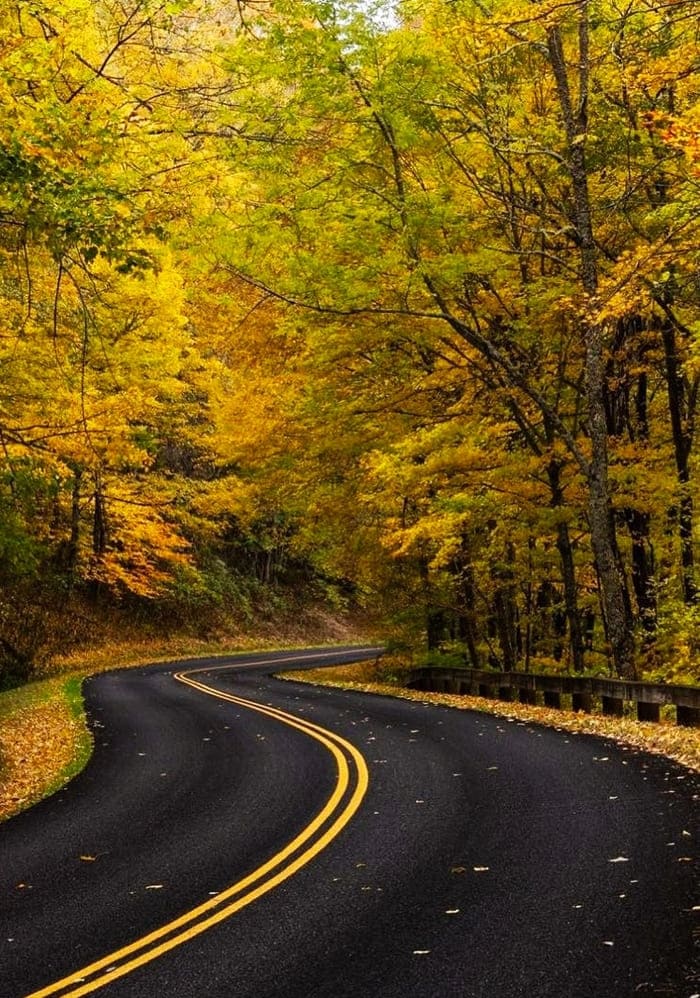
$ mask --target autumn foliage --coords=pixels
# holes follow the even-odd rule
[[[650,2],[410,0],[395,5],[288,1],[231,5],[213,0],[40,0],[0,7],[0,646],[0,675],[26,675],[63,645],[91,639],[99,615],[210,628],[297,600],[371,605],[394,640],[496,668],[583,669],[691,680],[700,640],[700,593],[696,576],[695,428],[700,380],[698,21],[693,0]]]

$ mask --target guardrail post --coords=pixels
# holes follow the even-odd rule
[[[549,690],[544,690],[544,706],[561,709],[561,695],[559,691]]]
[[[660,703],[637,701],[637,717],[639,721],[660,722]]]
[[[520,687],[518,691],[518,699],[520,703],[530,705],[536,705],[537,701],[536,693],[536,689],[524,688]]]
[[[601,703],[603,714],[616,717],[623,716],[625,702],[635,703],[638,720],[659,722],[661,705],[675,705],[677,725],[700,728],[700,686],[677,686],[659,683],[627,682],[615,679],[516,672],[492,672],[488,670],[421,668],[409,682],[409,687],[418,690],[466,694],[505,701],[517,700],[524,704],[537,705],[539,689],[543,694],[545,707],[561,708],[561,694],[571,694],[571,710],[592,713],[594,704]]]
[[[603,695],[602,698],[602,713],[607,716],[622,717],[624,712],[624,703],[623,699],[615,697]]]
[[[700,727],[700,708],[689,706],[677,705],[676,709],[677,717],[677,724],[689,727]]]

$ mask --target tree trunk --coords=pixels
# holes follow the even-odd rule
[[[648,386],[646,373],[642,370],[632,374],[633,369],[640,369],[642,360],[639,337],[645,325],[639,316],[626,316],[618,321],[606,368],[604,390],[608,436],[618,438],[625,436],[633,443],[648,444],[649,435],[648,412]],[[654,554],[651,539],[651,518],[649,513],[629,506],[618,512],[618,523],[625,522],[632,542],[631,561],[631,579],[646,645],[653,641],[657,628],[657,615]]]
[[[482,665],[477,645],[477,631],[476,616],[474,608],[475,604],[475,597],[472,567],[468,564],[460,569],[461,607],[458,618],[458,627],[459,639],[466,644],[470,665],[473,669],[479,669]]]
[[[574,558],[568,527],[565,522],[560,521],[557,526],[557,538],[556,545],[560,557],[564,595],[565,610],[569,629],[572,664],[574,672],[583,672],[585,667],[584,644],[579,610]],[[547,469],[551,495],[551,508],[563,507],[564,499],[561,483],[561,464],[557,461],[551,460]]]
[[[76,467],[74,477],[71,498],[71,528],[67,548],[65,569],[67,577],[68,592],[72,591],[75,581],[79,554],[80,538],[80,510],[82,471]]]
[[[596,248],[593,234],[585,150],[585,141],[588,127],[587,114],[589,62],[588,41],[588,0],[579,0],[579,42],[577,107],[573,102],[560,27],[552,26],[548,31],[548,53],[556,83],[560,109],[567,136],[568,152],[568,169],[572,184],[575,224],[580,254],[580,277],[588,314],[581,322],[585,348],[585,372],[591,454],[588,469],[589,513],[592,546],[600,582],[600,595],[608,644],[615,670],[622,678],[635,679],[636,671],[632,609],[617,543],[608,479],[607,425],[604,393],[605,373],[603,330],[595,315],[598,287]]]
[[[677,477],[680,492],[678,516],[678,525],[681,553],[683,598],[686,605],[692,605],[699,599],[694,577],[693,522],[693,501],[690,489],[690,472],[689,461],[692,443],[692,420],[688,418],[685,387],[678,354],[675,330],[669,319],[662,323],[662,337],[667,378],[668,401]]]
[[[518,614],[515,592],[514,572],[506,566],[515,562],[515,549],[509,542],[506,546],[504,567],[494,572],[497,581],[497,585],[494,596],[494,606],[497,631],[502,657],[502,666],[505,671],[512,671],[517,668],[520,641],[519,637]]]
[[[585,668],[584,645],[578,602],[578,595],[572,546],[567,523],[559,523],[557,529],[557,539],[556,543],[561,562],[564,591],[565,612],[569,628],[569,636],[573,671],[578,672],[583,672]]]
[[[607,433],[602,385],[602,338],[600,328],[593,322],[587,326],[586,337],[587,358],[586,374],[589,408],[589,431],[591,439],[591,455],[588,485],[589,489],[589,514],[592,545],[600,582],[601,599],[606,635],[615,669],[620,678],[636,679],[635,648],[631,602],[618,549],[608,481]]]
[[[504,671],[514,671],[517,667],[517,645],[515,631],[515,622],[513,602],[508,588],[497,589],[494,599],[494,606],[498,635],[502,658],[501,663]]]
[[[107,545],[107,526],[104,499],[100,477],[96,474],[95,481],[95,486],[93,498],[94,505],[93,522],[93,554],[99,558],[105,553]]]
[[[427,646],[429,651],[438,650],[444,638],[445,626],[444,611],[435,609],[429,608],[426,613]]]
[[[657,605],[655,587],[655,569],[654,552],[650,540],[650,514],[631,508],[627,508],[621,512],[628,526],[632,543],[632,581],[641,623],[645,633],[645,639],[648,644],[652,641],[657,629]]]
[[[434,651],[439,649],[445,637],[445,613],[443,608],[436,606],[433,600],[433,588],[431,584],[429,567],[427,558],[423,554],[418,559],[420,577],[422,581],[425,612],[425,621],[427,645],[428,651]]]

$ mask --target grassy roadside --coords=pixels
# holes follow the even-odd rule
[[[626,718],[614,718],[509,702],[501,702],[478,697],[411,690],[389,680],[390,665],[386,659],[378,663],[368,662],[334,668],[284,672],[280,678],[320,685],[380,694],[423,702],[479,711],[522,721],[541,724],[576,734],[588,733],[608,738],[637,750],[658,754],[674,760],[693,770],[700,771],[700,729],[680,727],[672,723],[644,723]]]
[[[91,753],[92,743],[84,718],[80,676],[62,676],[38,682],[0,694],[0,820],[8,817],[56,790],[82,769]]]

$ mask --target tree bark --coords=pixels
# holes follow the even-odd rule
[[[642,367],[643,351],[639,338],[644,328],[644,323],[640,316],[625,316],[617,322],[612,344],[607,362],[604,388],[608,436],[615,439],[626,436],[628,440],[641,446],[649,444],[648,406],[648,378]],[[617,522],[627,525],[631,541],[631,579],[640,621],[644,632],[644,642],[647,646],[653,641],[657,628],[657,611],[654,552],[651,537],[651,515],[630,505],[618,511]],[[631,373],[636,367],[638,374]]]
[[[497,580],[497,585],[494,595],[494,606],[498,636],[502,657],[502,666],[505,671],[512,671],[517,669],[519,654],[518,614],[515,590],[514,572],[507,566],[515,562],[515,552],[512,545],[508,544],[504,553],[504,564],[502,568],[496,570],[494,574]]]
[[[557,529],[557,548],[560,556],[564,589],[565,610],[569,628],[569,638],[572,657],[572,664],[574,672],[583,672],[585,668],[584,645],[578,601],[578,596],[572,547],[567,523],[559,523]]]
[[[655,587],[655,565],[654,552],[650,540],[650,514],[631,508],[625,508],[622,513],[629,529],[632,545],[632,581],[641,623],[647,644],[652,641],[657,629],[657,605]]]
[[[463,557],[459,559],[461,563],[457,570],[459,577],[459,586],[461,598],[461,605],[458,617],[458,631],[459,639],[466,644],[470,666],[475,669],[479,669],[482,665],[477,643],[477,630],[476,616],[474,608],[476,599],[473,576],[473,569],[468,561],[468,549],[466,543],[463,539]]]
[[[678,524],[681,553],[683,598],[686,605],[692,605],[698,601],[698,592],[694,577],[693,516],[693,500],[690,488],[690,468],[689,461],[692,445],[692,419],[687,409],[685,386],[678,354],[676,334],[671,321],[667,319],[662,324],[662,337],[667,378],[668,401],[677,478],[680,490],[678,516]]]
[[[587,114],[589,60],[588,43],[588,0],[579,0],[578,79],[577,107],[574,106],[560,27],[555,25],[548,29],[548,53],[556,83],[560,109],[567,136],[569,174],[571,179],[574,204],[574,219],[580,256],[580,277],[588,314],[582,323],[585,352],[585,372],[591,454],[588,469],[589,513],[592,546],[600,582],[600,595],[607,640],[615,670],[620,677],[636,679],[635,647],[631,601],[618,549],[608,478],[608,448],[604,385],[605,373],[603,329],[596,316],[598,286],[597,257],[593,231],[585,151],[585,141],[588,127]]]
[[[561,521],[557,525],[557,538],[556,545],[560,557],[564,595],[565,610],[569,629],[569,635],[573,669],[576,672],[583,672],[585,667],[584,650],[584,643],[578,604],[578,594],[573,553],[568,527],[565,522]],[[548,477],[551,493],[551,508],[563,507],[564,499],[561,483],[561,464],[553,459],[548,466]]]

